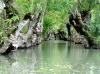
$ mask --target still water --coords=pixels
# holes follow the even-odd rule
[[[45,42],[40,45],[39,46],[35,48],[23,49],[18,50],[15,52],[11,53],[7,56],[0,56],[0,74],[100,74],[100,50],[91,50],[85,49],[78,45],[74,45],[74,44],[62,41],[48,41],[50,42]]]

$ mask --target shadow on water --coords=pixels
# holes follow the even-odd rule
[[[79,46],[72,44],[74,43],[69,42],[59,41],[48,41],[44,43],[35,48],[30,48],[26,50],[26,49],[17,50],[17,51],[12,53],[7,56],[0,56],[0,74],[48,74],[46,73],[51,74],[99,74],[100,72],[100,50],[87,50],[78,45]]]
[[[13,58],[9,56],[4,56],[8,62],[9,64],[10,65],[11,65],[15,62],[17,61]]]
[[[40,46],[38,47],[37,47],[33,49],[33,48],[25,50],[24,49],[18,50],[17,51],[13,53],[8,55],[9,56],[0,56],[0,61],[1,59],[0,64],[1,64],[0,67],[0,74],[27,74],[32,73],[36,74],[37,70],[39,67],[41,63],[42,54],[41,53],[41,48],[40,50],[41,46]]]
[[[68,49],[67,47],[68,51],[67,53],[69,57],[70,54],[71,48],[71,42],[68,42]]]

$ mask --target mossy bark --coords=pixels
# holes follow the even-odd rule
[[[85,37],[88,42],[88,46],[89,44],[88,48],[98,48],[98,47],[95,41],[92,36],[91,36],[86,28],[87,28],[87,25],[84,24],[85,20],[83,19],[86,19],[86,15],[83,13],[82,15],[78,10],[76,11],[75,12],[70,14],[69,19],[70,24],[74,27],[77,32],[78,34],[79,32],[79,34],[84,36],[84,39]],[[84,15],[84,16],[83,17],[83,15]]]
[[[4,7],[6,14],[6,15],[5,19],[9,19],[13,17],[14,16],[18,15],[18,11],[12,6],[14,0],[4,0],[5,5],[5,9]]]
[[[0,52],[5,55],[5,54],[9,54],[12,50],[14,50],[18,48],[27,48],[32,46],[37,45],[41,42],[41,34],[42,30],[39,30],[43,28],[41,27],[40,26],[42,25],[40,20],[41,20],[42,15],[40,14],[42,13],[39,13],[35,15],[34,14],[34,18],[33,15],[28,13],[29,14],[26,14],[22,21],[20,21],[15,31],[15,33],[11,33],[9,39],[8,40],[8,44],[7,42],[4,46],[3,44],[3,47],[7,46],[6,47],[4,50],[2,47],[3,51],[4,52]],[[26,25],[28,25],[28,32],[25,34],[24,34],[21,32]]]

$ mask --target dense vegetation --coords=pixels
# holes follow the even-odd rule
[[[0,43],[5,42],[8,37],[9,34],[11,34],[15,27],[17,22],[18,22],[23,19],[24,16],[28,13],[34,14],[40,12],[40,11],[44,12],[43,15],[43,36],[49,33],[50,32],[55,32],[55,33],[59,31],[57,30],[61,30],[65,32],[66,33],[67,33],[66,26],[66,25],[69,21],[69,17],[70,13],[75,11],[76,7],[80,12],[83,11],[90,11],[91,17],[88,22],[90,22],[86,25],[88,26],[90,30],[88,31],[91,36],[96,39],[96,42],[97,40],[100,44],[100,19],[99,21],[100,15],[100,0],[4,0],[4,2],[5,2],[9,1],[7,2],[11,3],[11,7],[10,9],[12,10],[7,10],[9,11],[8,14],[9,16],[9,14],[13,14],[12,16],[8,18],[7,16],[5,18],[5,15],[7,15],[7,12],[6,13],[2,13],[5,12],[5,8],[2,12],[0,16]],[[73,30],[75,31],[74,28]]]

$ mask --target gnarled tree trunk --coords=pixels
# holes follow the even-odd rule
[[[42,29],[41,16],[42,16],[41,13],[39,13],[36,15],[32,15],[28,13],[29,14],[26,14],[22,21],[20,21],[16,29],[15,33],[11,34],[9,38],[8,37],[8,42],[3,45],[2,49],[2,51],[3,49],[2,54],[7,54],[11,51],[18,48],[27,48],[31,46],[39,44],[41,41],[41,35]],[[26,25],[28,25],[28,30],[26,34],[22,33],[21,32]]]
[[[88,20],[86,19],[89,19],[90,13],[89,15],[89,11],[84,12],[86,11],[80,12],[77,10],[75,12],[70,14],[69,19],[70,24],[74,27],[77,32],[78,33],[83,36],[85,36],[83,37],[87,40],[88,44],[86,47],[91,48],[98,48],[96,42],[95,41],[89,33],[88,31],[89,29],[86,24]]]

